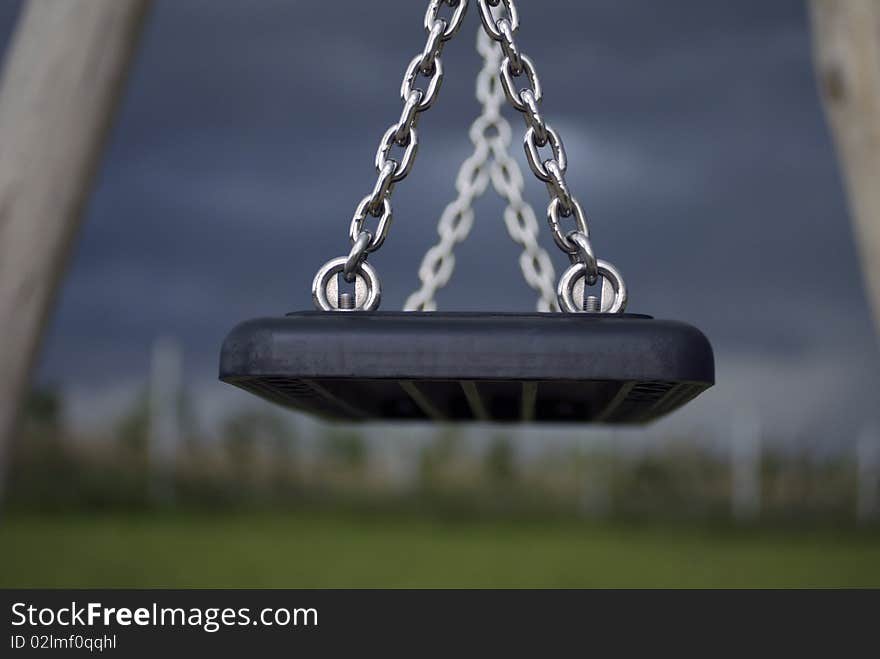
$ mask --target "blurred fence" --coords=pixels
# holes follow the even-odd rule
[[[71,438],[61,424],[61,402],[51,393],[32,394],[23,430],[14,446],[6,501],[7,507],[49,509],[149,507],[155,506],[262,507],[321,505],[427,509],[459,514],[548,515],[629,518],[688,518],[730,520],[745,523],[761,520],[822,520],[835,523],[877,522],[878,474],[876,435],[866,434],[852,455],[818,456],[761,448],[758,428],[746,426],[733,439],[729,453],[693,439],[671,439],[646,452],[621,451],[612,441],[596,446],[548,446],[523,456],[501,427],[485,427],[489,437],[476,448],[466,430],[440,426],[428,441],[382,445],[350,428],[319,426],[313,431],[297,430],[288,417],[271,411],[234,413],[224,423],[219,440],[203,438],[191,423],[174,430],[180,444],[159,461],[150,445],[150,417],[156,413],[148,394],[103,437]]]

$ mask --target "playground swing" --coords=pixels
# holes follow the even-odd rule
[[[513,0],[476,0],[483,26],[476,44],[485,64],[477,79],[477,97],[484,109],[469,131],[475,150],[463,164],[456,180],[458,196],[442,213],[438,229],[440,241],[428,250],[419,270],[420,288],[407,299],[404,312],[379,312],[381,286],[377,271],[366,261],[384,242],[392,221],[391,193],[412,169],[418,147],[417,120],[436,101],[443,77],[441,50],[462,26],[469,0],[430,0],[425,19],[427,46],[409,63],[401,88],[403,114],[384,134],[374,161],[379,175],[372,192],[359,203],[350,226],[351,251],[322,265],[313,281],[312,295],[317,310],[248,321],[235,328],[223,343],[219,378],[273,402],[336,421],[417,420],[450,421],[644,423],[675,410],[714,384],[714,360],[711,346],[700,330],[686,324],[625,312],[629,293],[619,270],[594,255],[586,213],[566,185],[567,159],[562,139],[540,113],[542,90],[534,64],[514,43],[520,20]],[[511,238],[523,249],[520,264],[526,281],[540,296],[535,314],[437,312],[435,293],[449,282],[455,265],[453,247],[468,237],[474,221],[472,202],[491,185],[506,201],[504,221]],[[546,214],[555,242],[571,262],[556,284],[550,255],[537,243],[538,224],[532,207],[522,199],[523,174],[508,150],[512,130],[500,112],[505,99],[526,118],[525,151],[530,170],[548,187],[551,200]],[[414,86],[420,76],[428,80],[425,89]],[[450,7],[450,18],[439,17],[444,5]],[[374,231],[366,227],[369,219],[378,220]],[[516,84],[524,75],[528,85],[521,89]],[[540,151],[549,147],[551,158],[542,158]]]

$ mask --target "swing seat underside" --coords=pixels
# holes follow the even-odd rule
[[[684,323],[654,319],[644,315],[378,312],[297,312],[284,317],[250,320],[236,327],[223,342],[219,378],[277,404],[332,420],[348,422],[373,420],[463,422],[467,421],[644,424],[675,410],[714,384],[714,360],[711,346],[701,331]]]

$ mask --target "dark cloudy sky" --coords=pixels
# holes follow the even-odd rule
[[[775,435],[846,444],[877,407],[876,376],[880,367],[837,167],[816,94],[805,5],[797,0],[603,0],[520,0],[520,45],[537,65],[545,91],[544,114],[564,137],[569,157],[569,182],[591,217],[595,249],[623,271],[631,291],[631,310],[690,321],[704,330],[716,347],[719,385],[655,433],[672,426],[715,429],[743,410],[754,410]],[[400,112],[399,84],[406,62],[423,47],[423,1],[330,2],[315,0],[159,0],[155,4],[45,347],[39,377],[65,386],[84,415],[142,380],[155,336],[176,336],[185,346],[188,378],[208,408],[247,401],[245,396],[214,382],[218,347],[226,331],[243,318],[310,308],[309,282],[320,263],[347,250],[347,226],[356,202],[372,188],[375,143]],[[420,123],[421,148],[414,172],[394,193],[395,223],[385,247],[370,260],[383,276],[383,308],[398,308],[415,284],[420,256],[435,239],[436,216],[453,194],[454,171],[470,149],[465,130],[478,111],[472,84],[480,63],[472,47],[479,17],[472,6],[463,31],[444,51],[446,78],[440,99]],[[498,201],[480,203],[477,226],[459,256],[456,277],[438,299],[443,309],[532,309],[534,297],[517,274],[516,249],[505,234]],[[543,218],[547,191],[529,178],[526,193]],[[12,24],[15,2],[3,4],[3,26]],[[566,264],[541,226],[558,270]],[[511,116],[517,135],[523,124]]]

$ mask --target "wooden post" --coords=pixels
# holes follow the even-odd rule
[[[5,472],[5,457],[41,338],[91,184],[137,38],[150,0],[31,0],[24,6],[8,53],[0,86],[0,482]]]
[[[880,332],[880,0],[812,0],[810,4],[814,35],[816,67],[820,91],[844,175],[850,207],[861,255],[862,267],[877,327]]]

